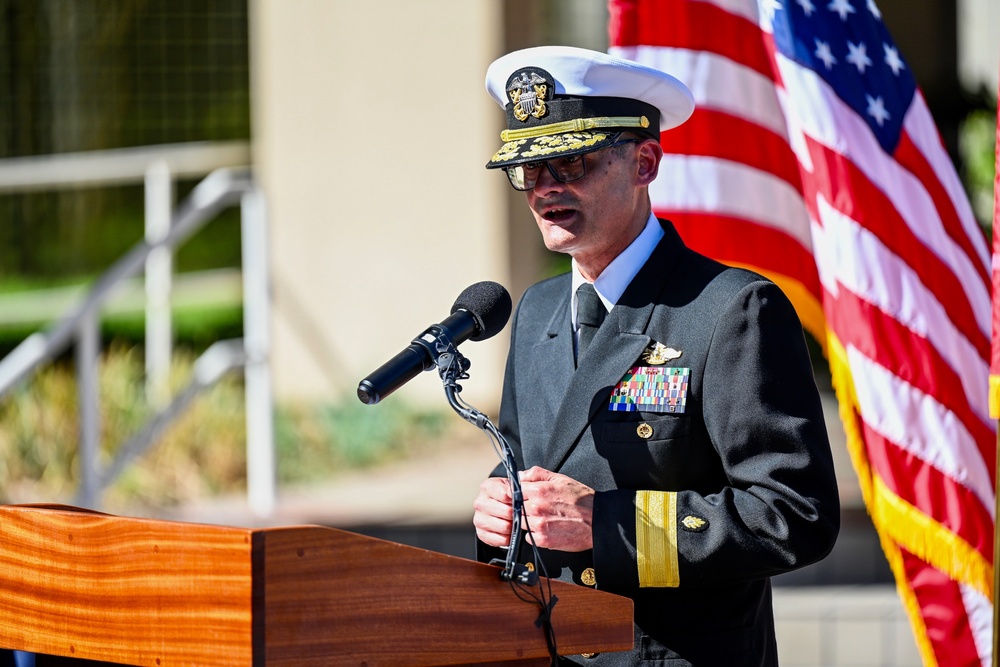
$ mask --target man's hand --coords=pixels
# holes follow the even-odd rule
[[[521,473],[520,477],[525,501],[524,506],[534,543],[543,548],[571,552],[593,549],[593,536],[592,532],[594,493],[593,489],[569,477],[535,466]]]
[[[520,473],[525,512],[534,542],[539,547],[570,552],[578,552],[593,548],[592,523],[594,490],[566,476],[536,466]],[[512,525],[511,491],[506,478],[489,478],[482,483],[474,505],[475,512],[473,520],[477,536],[485,545],[505,548],[509,543]]]
[[[479,493],[473,504],[475,511],[473,521],[478,539],[487,545],[495,547],[508,547],[512,529],[512,514],[510,485],[506,478],[490,477],[481,484]]]

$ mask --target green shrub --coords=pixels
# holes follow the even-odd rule
[[[103,495],[102,508],[113,512],[153,510],[212,496],[245,492],[246,462],[244,396],[241,376],[235,372],[201,394],[146,453],[127,467]],[[376,465],[384,461],[414,454],[445,437],[458,420],[451,414],[415,410],[397,400],[374,407],[364,406],[352,395],[328,404],[279,405],[274,414],[279,483],[292,484],[319,480],[343,471]],[[42,369],[34,378],[0,400],[0,502],[72,502],[79,483],[77,393],[72,364],[60,363]],[[117,345],[102,356],[100,367],[102,466],[106,466],[120,446],[143,426],[153,412],[144,399],[142,348]],[[194,359],[192,354],[176,353],[171,382],[175,390],[187,385]]]

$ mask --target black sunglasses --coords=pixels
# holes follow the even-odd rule
[[[562,183],[569,183],[583,178],[586,174],[586,163],[585,156],[591,153],[586,153],[540,161],[526,163],[507,167],[504,169],[513,188],[519,191],[527,191],[534,188],[544,165],[555,179]],[[629,143],[639,143],[638,139],[630,138],[617,141],[593,152],[598,152],[602,150]]]

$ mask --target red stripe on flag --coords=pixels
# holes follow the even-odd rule
[[[640,4],[640,0],[611,0],[608,4],[609,15],[608,22],[609,46],[633,46],[640,45],[638,13]]]
[[[785,181],[796,189],[801,190],[800,172],[798,162],[786,139],[759,125],[729,114],[708,109],[698,109],[685,124],[683,132],[666,132],[661,135],[661,142],[667,152],[672,153],[715,157],[740,163],[768,172]],[[740,137],[734,142],[733,137]]]
[[[814,167],[813,177],[805,181],[806,202],[816,220],[821,221],[815,202],[817,192],[837,210],[857,222],[908,265],[920,278],[924,286],[934,295],[956,327],[969,341],[984,359],[989,358],[990,340],[980,330],[969,300],[954,296],[966,294],[964,287],[951,270],[935,253],[916,238],[906,222],[885,195],[846,157],[829,149],[811,138],[807,138],[806,142]]]
[[[967,393],[958,374],[941,356],[928,340],[918,335],[874,305],[862,299],[843,287],[837,295],[823,293],[828,324],[837,334],[843,345],[852,345],[863,354],[924,393],[932,397],[956,416],[975,441],[985,466],[995,485],[995,464],[996,450],[993,431],[974,413],[965,397]]]
[[[671,220],[687,246],[700,253],[706,254],[723,263],[756,266],[763,273],[777,273],[798,281],[819,300],[821,292],[818,274],[810,251],[788,235],[777,230],[742,219],[716,214],[658,208],[654,211],[656,215]]]
[[[944,187],[935,175],[929,162],[912,141],[908,133],[904,131],[901,135],[899,144],[894,155],[897,161],[917,178],[933,200],[935,208],[940,216],[944,228],[950,237],[962,250],[981,277],[985,286],[991,284],[987,270],[962,226],[958,213]]]
[[[929,463],[874,430],[864,427],[866,448],[872,467],[892,492],[961,538],[991,562],[993,558],[992,517],[979,498],[966,487],[946,475]]]
[[[904,571],[920,608],[927,636],[933,648],[938,667],[965,667],[982,664],[975,642],[959,585],[946,575],[905,550],[901,550]]]
[[[658,2],[611,2],[609,8],[609,31],[610,45],[616,47],[649,46],[669,47],[714,53],[740,63],[773,80],[774,72],[771,59],[763,46],[760,29],[757,25],[710,3],[684,0],[662,0]]]

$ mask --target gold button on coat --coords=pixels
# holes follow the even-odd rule
[[[653,434],[653,429],[648,423],[642,422],[644,423],[639,424],[636,430],[637,434],[640,438],[646,439],[650,438]]]
[[[587,567],[581,574],[581,579],[582,583],[588,586],[592,586],[596,584],[596,579],[595,572],[593,568]]]

